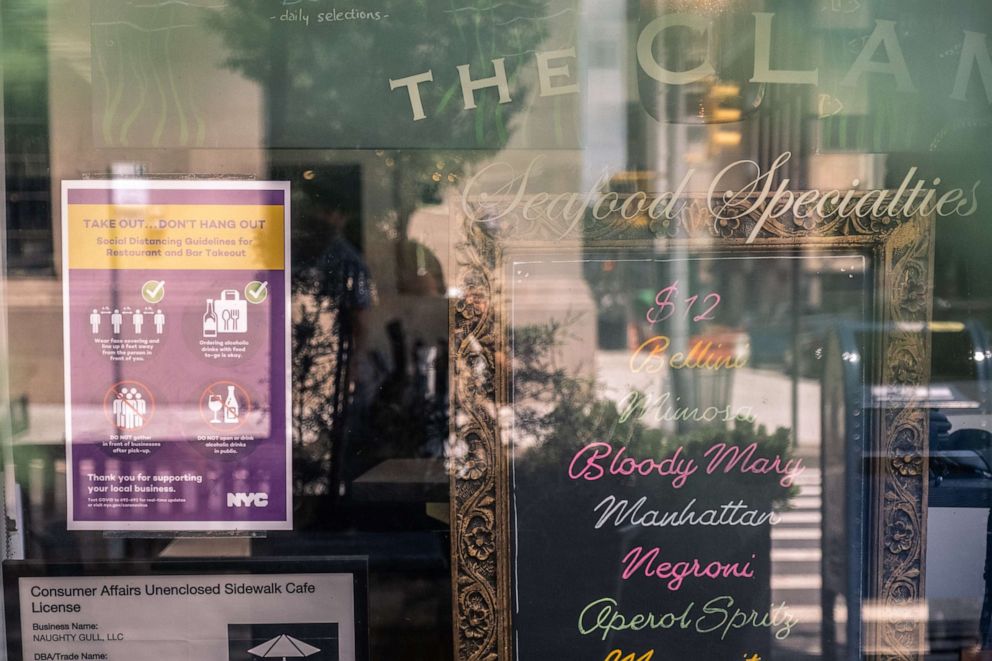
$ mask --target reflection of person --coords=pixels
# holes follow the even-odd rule
[[[98,334],[101,323],[101,316],[95,308],[90,315],[89,319],[92,329],[92,334]]]
[[[294,373],[295,399],[299,402],[296,420],[302,460],[310,463],[301,467],[300,481],[305,494],[340,496],[350,471],[344,464],[348,455],[346,446],[361,418],[360,411],[364,397],[363,379],[357,375],[368,332],[368,315],[374,296],[372,279],[361,253],[344,235],[345,224],[358,215],[358,187],[322,182],[320,189],[312,189],[313,218],[318,224],[316,236],[326,247],[317,258],[294,274]]]
[[[123,323],[123,317],[119,310],[115,309],[111,316],[111,322],[113,329],[113,334],[119,334],[121,331],[121,327]]]
[[[157,334],[161,335],[164,331],[165,320],[165,316],[161,309],[158,309],[153,318],[153,319]]]

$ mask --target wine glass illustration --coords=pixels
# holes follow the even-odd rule
[[[208,401],[207,405],[209,410],[213,412],[213,417],[210,422],[213,423],[221,423],[221,421],[218,417],[218,413],[223,407],[222,397],[220,395],[210,394],[208,397]]]

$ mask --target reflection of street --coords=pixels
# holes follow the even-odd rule
[[[736,410],[749,406],[758,423],[772,429],[779,427],[791,427],[791,377],[787,374],[771,370],[747,368],[733,369],[730,405]],[[596,354],[597,376],[605,387],[605,395],[617,402],[633,387],[646,392],[660,393],[672,389],[667,384],[671,383],[671,372],[657,374],[631,373],[629,366],[630,353],[626,351],[601,351]],[[812,379],[799,379],[798,436],[800,447],[818,448],[820,436],[820,384]]]
[[[801,456],[805,457],[806,471],[797,480],[799,495],[789,501],[790,510],[781,514],[781,521],[772,529],[772,603],[786,602],[799,622],[785,641],[776,641],[777,652],[788,650],[785,654],[776,654],[774,658],[804,659],[818,656],[821,646],[821,519],[821,476],[817,455],[801,452]],[[837,626],[843,628],[843,613],[836,618]]]
[[[821,418],[820,383],[812,379],[800,379],[798,385],[797,427],[798,455],[804,458],[806,470],[797,480],[799,495],[789,500],[789,510],[781,514],[781,521],[772,529],[772,603],[786,602],[799,622],[788,639],[776,642],[776,659],[796,659],[819,658],[821,651],[821,558],[822,478],[820,468]],[[758,422],[771,428],[792,426],[792,375],[771,370],[744,368],[735,371],[731,397],[733,406],[751,406]],[[834,616],[837,630],[843,632],[846,615],[840,611]]]
[[[787,374],[769,370],[745,368],[736,370],[733,379],[731,403],[735,406],[750,406],[759,423],[765,425],[770,429],[780,427],[791,427],[791,377]],[[812,379],[799,379],[798,426],[798,440],[800,446],[818,447],[820,436],[820,383]]]

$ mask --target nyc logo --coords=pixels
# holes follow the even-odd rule
[[[227,495],[227,507],[231,508],[238,507],[258,507],[263,508],[268,506],[269,498],[268,494],[263,492],[257,493],[247,493],[239,492],[233,493],[229,492]]]

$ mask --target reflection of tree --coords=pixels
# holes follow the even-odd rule
[[[347,476],[343,468],[349,435],[348,428],[357,429],[363,416],[352,409],[359,394],[352,386],[353,373],[365,335],[365,315],[374,298],[373,284],[360,254],[336,231],[330,238],[326,250],[315,263],[294,269],[293,285],[293,372],[294,436],[299,448],[297,455],[297,485],[301,493],[321,495],[338,492]]]
[[[326,177],[336,185],[318,194],[339,200],[363,186],[391,191],[392,215],[375,227],[395,242],[399,285],[428,282],[419,293],[437,296],[445,290],[438,262],[425,248],[407,238],[410,219],[418,207],[441,202],[441,188],[457,184],[466,165],[503,147],[519,127],[513,123],[515,113],[529,105],[531,81],[536,80],[534,52],[547,35],[549,0],[479,1],[456,6],[436,1],[380,0],[371,8],[389,19],[317,24],[317,13],[335,10],[331,2],[300,2],[288,8],[311,15],[310,26],[277,20],[287,7],[250,0],[229,0],[224,8],[210,14],[206,24],[222,38],[227,50],[225,64],[262,87],[266,101],[266,136],[269,147],[397,147],[416,145],[417,149],[376,151],[377,166],[363,168],[364,176],[382,176],[384,182],[354,181],[336,171]],[[334,475],[340,478],[340,447],[361,423],[361,439],[377,451],[399,453],[394,438],[418,448],[435,433],[444,413],[412,396],[405,378],[388,379],[377,390],[372,421],[360,421],[348,375],[356,358],[351,335],[341,324],[349,312],[319,284],[328,278],[326,264],[313,263],[313,268],[294,274],[294,434],[298,444],[294,471],[297,493],[323,497],[336,490]],[[493,58],[503,58],[513,103],[500,105],[495,89],[477,92],[475,109],[465,111],[456,66],[469,63],[474,80],[493,76]],[[389,90],[389,81],[432,69],[435,82],[420,87],[428,120],[413,122],[406,89]],[[303,250],[294,253],[295,270],[312,263],[296,256],[316,257],[327,246],[327,228],[313,222]],[[296,216],[305,221],[315,199],[308,199]],[[329,173],[315,162],[316,185]],[[363,447],[363,461],[374,454]]]
[[[47,41],[46,22],[46,3],[41,0],[5,0],[3,8],[3,41],[2,52],[4,67],[4,86],[5,108],[7,113],[37,104],[44,106],[47,102],[47,61],[43,56],[46,52]],[[14,136],[8,136],[8,141],[13,137],[17,137],[17,131]],[[14,114],[13,118],[19,118],[19,114]]]
[[[515,128],[511,123],[516,112],[527,106],[535,49],[546,38],[549,21],[545,20],[555,0],[516,0],[508,4],[483,0],[457,5],[435,1],[383,0],[369,8],[389,17],[379,21],[352,21],[339,24],[315,23],[317,13],[333,9],[331,3],[302,3],[292,6],[311,14],[309,27],[270,19],[284,9],[261,8],[255,0],[229,0],[228,7],[213,14],[208,24],[221,35],[229,51],[227,65],[261,84],[266,91],[269,146],[329,147],[414,145],[425,149],[381,154],[393,187],[398,236],[405,239],[409,216],[418,205],[437,200],[437,188],[455,182],[464,163],[506,145]],[[473,79],[493,76],[493,58],[503,58],[513,103],[500,105],[494,89],[476,93],[476,110],[464,110],[456,66],[470,63]],[[420,87],[428,120],[413,122],[406,89],[389,90],[389,80],[432,70],[435,80]],[[436,145],[482,150],[470,153],[438,151]]]
[[[3,63],[3,99],[6,129],[5,155],[9,166],[6,172],[8,251],[10,269],[50,273],[52,268],[50,189],[49,173],[48,92],[47,4],[42,0],[4,0],[0,5],[2,33],[0,37],[0,57]]]
[[[340,367],[340,334],[335,331],[338,312],[327,307],[328,300],[321,301],[316,295],[315,282],[310,280],[304,283],[309,289],[301,292],[294,282],[293,321],[293,364],[292,369],[293,437],[296,442],[295,460],[293,470],[295,493],[309,495],[328,495],[331,491],[331,449],[329,430],[333,428],[343,403],[341,395],[344,389],[336,376],[346,373]]]
[[[684,456],[704,465],[707,460],[702,454],[717,442],[740,448],[756,442],[755,457],[781,457],[783,462],[793,457],[789,430],[781,427],[770,434],[753,420],[738,418],[729,423],[713,423],[687,433],[671,434],[647,424],[635,414],[624,419],[616,402],[603,396],[595,380],[573,376],[557,364],[554,356],[562,348],[562,337],[570,322],[553,321],[549,324],[522,327],[514,330],[514,365],[513,369],[514,423],[517,440],[534,446],[522,452],[522,470],[538,473],[547,472],[551,479],[561,479],[562,468],[577,451],[592,442],[608,442],[616,447],[625,446],[629,456],[664,458],[681,446]],[[779,476],[773,473],[768,475],[711,476],[705,481],[696,480],[680,492],[685,497],[703,495],[718,483],[725,483],[737,493],[746,494],[751,501],[783,505],[798,492],[798,487],[782,488],[778,482]],[[646,411],[644,418],[649,419],[652,415]]]

